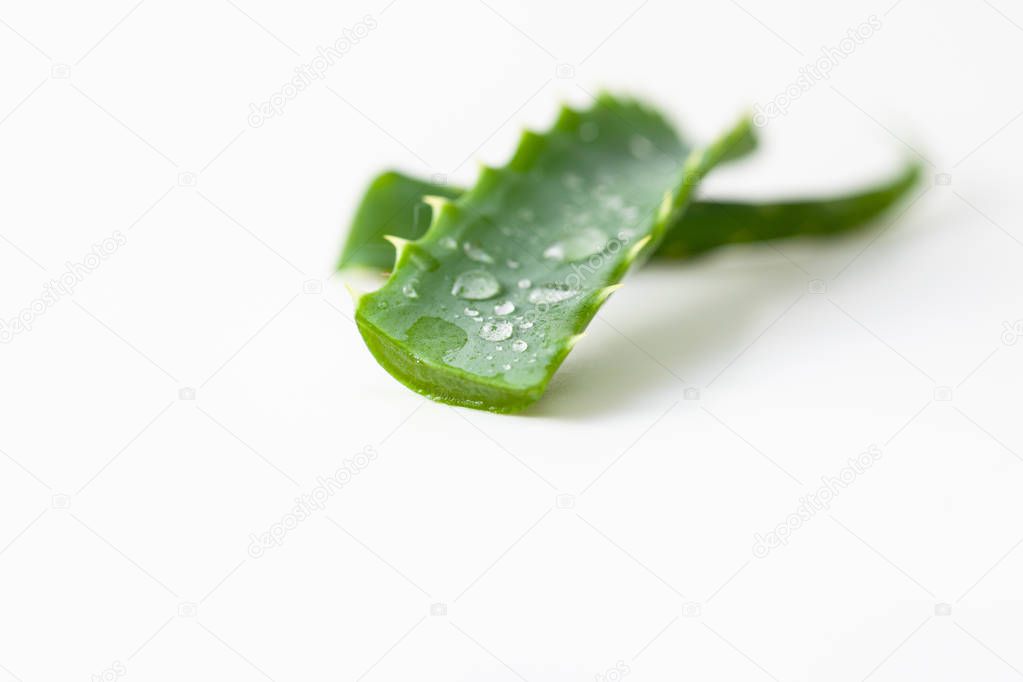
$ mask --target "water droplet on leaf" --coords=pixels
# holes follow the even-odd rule
[[[460,349],[468,342],[467,333],[455,324],[436,317],[421,317],[407,331],[407,336],[409,343],[422,350],[423,354],[429,359],[445,361],[450,354]]]
[[[510,301],[506,301],[503,303],[499,304],[494,307],[494,313],[498,315],[507,315],[515,311],[515,305]]]
[[[512,350],[520,353],[524,351],[529,347],[526,341],[520,339],[516,339],[512,344]]]
[[[603,232],[595,228],[587,227],[564,239],[557,241],[546,249],[543,254],[545,258],[558,261],[575,261],[583,259],[600,252],[605,248],[607,240]]]
[[[494,275],[487,271],[478,269],[464,272],[457,277],[452,288],[452,294],[461,298],[471,300],[484,300],[496,296],[502,288]]]
[[[500,320],[501,321],[485,322],[478,333],[483,338],[490,341],[501,341],[508,338],[512,335],[513,329],[511,323],[506,321]]]
[[[543,303],[551,304],[560,302],[571,298],[577,295],[578,291],[574,290],[563,284],[546,284],[531,290],[528,296],[529,301],[536,304]]]
[[[636,135],[631,138],[629,144],[630,151],[634,157],[640,160],[644,160],[650,158],[654,151],[654,146],[649,140],[644,137]]]
[[[551,260],[562,261],[565,259],[564,247],[562,243],[558,242],[546,248],[543,254],[544,258]]]
[[[489,264],[494,263],[494,258],[477,245],[470,242],[465,242],[463,245],[463,250],[468,258],[475,261]]]
[[[566,188],[573,190],[577,190],[581,188],[583,184],[583,178],[575,173],[567,173],[562,177],[562,181]]]

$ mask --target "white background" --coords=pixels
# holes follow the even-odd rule
[[[577,2],[478,0],[274,3],[267,0],[0,3],[0,317],[9,321],[40,296],[45,284],[117,230],[128,240],[0,351],[0,680],[594,680],[619,664],[629,679],[813,680],[1012,679],[1023,677],[1023,429],[1019,417],[1023,348],[1012,325],[1023,317],[1023,228],[1020,224],[1023,9],[1009,0],[818,2]],[[350,216],[371,175],[390,166],[471,184],[477,159],[501,164],[524,126],[548,126],[560,100],[584,105],[600,87],[650,97],[697,140],[708,140],[746,107],[769,101],[871,14],[882,27],[764,129],[758,159],[714,175],[705,193],[761,197],[840,190],[891,173],[903,158],[923,155],[926,175],[909,211],[891,214],[873,230],[836,242],[735,249],[689,265],[645,269],[608,303],[538,406],[521,416],[500,416],[431,404],[398,384],[372,361],[351,320],[351,302],[331,272]],[[377,26],[319,80],[258,129],[248,126],[250,104],[266,100],[317,52],[369,15]],[[281,522],[302,495],[368,445],[379,457],[258,559],[248,554],[249,538]],[[753,558],[754,536],[783,524],[805,496],[873,445],[881,457],[765,558]],[[575,77],[556,78],[557,64],[571,65]]]

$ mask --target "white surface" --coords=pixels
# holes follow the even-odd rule
[[[95,244],[119,230],[126,242],[0,350],[0,680],[615,680],[618,664],[630,679],[1009,680],[1023,676],[1023,474],[1020,396],[1023,344],[1002,328],[1023,318],[1023,229],[1020,219],[1023,10],[1008,0],[944,2],[562,2],[473,0],[317,3],[127,0],[101,3],[0,3],[0,318],[14,317]],[[713,177],[707,192],[761,196],[845,188],[892,170],[911,144],[927,157],[928,186],[909,212],[881,229],[831,244],[733,250],[691,266],[639,272],[601,313],[541,404],[524,417],[497,416],[427,403],[382,372],[362,346],[341,284],[329,278],[348,219],[369,177],[388,166],[472,182],[475,158],[501,163],[524,125],[545,126],[562,98],[583,104],[599,86],[649,95],[698,139],[708,139],[748,104],[768,101],[798,77],[799,69],[874,14],[882,27],[765,128],[762,156]],[[270,98],[305,63],[368,14],[376,26],[319,80],[258,129],[248,126],[249,104]],[[297,498],[368,445],[378,457],[259,559],[248,555],[249,538],[281,522]],[[853,457],[875,445],[879,459],[765,558],[753,558],[754,534],[769,532]],[[558,63],[574,65],[574,78],[554,78]],[[302,293],[309,280],[324,280],[322,293]]]

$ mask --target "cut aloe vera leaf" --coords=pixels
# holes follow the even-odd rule
[[[834,197],[765,202],[695,200],[676,222],[670,225],[664,240],[654,253],[653,258],[679,260],[699,255],[728,244],[767,241],[793,237],[834,235],[847,232],[866,225],[900,200],[918,181],[921,169],[917,163],[908,163],[896,178],[858,192]],[[390,170],[376,178],[367,190],[354,219],[343,253],[339,269],[362,267],[385,271],[392,269],[395,256],[394,246],[384,238],[386,234],[410,240],[421,238],[428,228],[432,208],[422,200],[427,196],[457,197],[464,193],[462,189],[418,179]]]
[[[729,154],[749,143],[752,127],[746,119],[710,147],[692,152],[658,113],[635,102],[602,95],[590,109],[580,112],[564,108],[550,132],[525,132],[511,161],[503,168],[484,168],[475,187],[455,200],[432,198],[433,217],[427,232],[415,241],[397,240],[398,258],[387,284],[359,300],[355,320],[370,350],[387,371],[412,389],[440,402],[499,412],[516,412],[536,401],[589,322],[632,265],[644,261],[686,209],[698,180]]]
[[[768,241],[796,237],[822,237],[845,233],[868,224],[904,197],[920,179],[921,167],[916,163],[908,163],[898,176],[888,181],[858,192],[831,198],[793,200],[777,202],[757,203],[727,201],[695,201],[677,225],[671,228],[655,254],[658,259],[683,259],[702,254],[718,247],[730,244]]]

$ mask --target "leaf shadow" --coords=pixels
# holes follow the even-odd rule
[[[654,393],[663,395],[665,389],[679,400],[683,400],[685,388],[712,379],[721,368],[713,369],[711,358],[718,358],[722,339],[752,339],[761,332],[762,316],[756,313],[766,307],[782,309],[806,289],[807,278],[787,263],[781,262],[748,266],[732,286],[715,289],[712,296],[697,299],[680,290],[673,304],[666,305],[663,297],[644,302],[630,298],[628,305],[636,306],[639,325],[610,322],[599,315],[589,327],[613,336],[613,343],[594,344],[583,353],[579,353],[587,339],[556,373],[546,396],[522,415],[531,418],[584,419],[621,412],[623,407]],[[676,279],[680,288],[693,279],[678,272],[678,264],[656,264],[637,274],[636,278],[654,277],[662,289],[666,280]],[[722,267],[734,267],[716,259],[708,259],[688,266],[720,274]],[[664,339],[678,340],[665,349]]]

